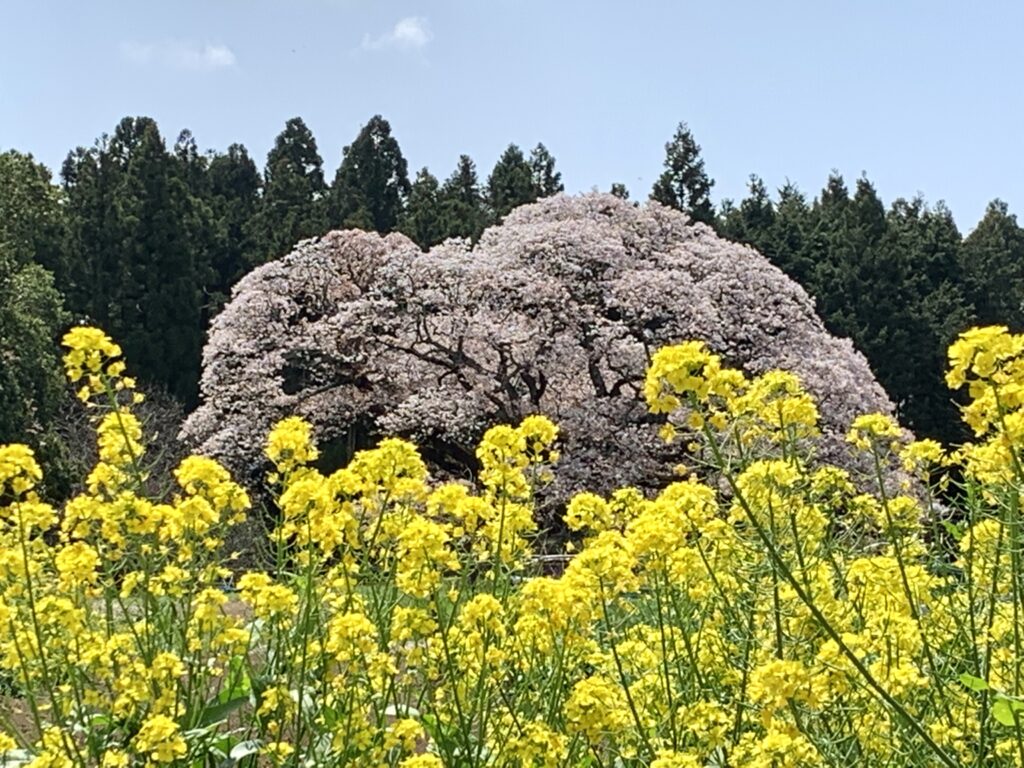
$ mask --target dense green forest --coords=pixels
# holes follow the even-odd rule
[[[375,115],[347,147],[330,184],[313,134],[299,117],[286,122],[261,170],[244,146],[234,144],[222,152],[203,152],[187,130],[169,147],[152,118],[126,118],[90,147],[70,151],[57,178],[28,154],[10,150],[0,156],[0,443],[27,439],[52,467],[61,464],[67,404],[54,340],[69,323],[85,320],[99,325],[121,343],[135,375],[149,388],[166,392],[187,408],[195,405],[205,329],[226,300],[235,281],[252,268],[286,253],[298,240],[341,227],[403,232],[425,249],[450,237],[476,238],[515,207],[564,190],[554,157],[542,143],[528,152],[511,143],[482,180],[473,159],[463,154],[443,181],[425,167],[413,175],[387,120]],[[964,237],[947,207],[918,198],[884,203],[867,177],[858,178],[852,188],[835,172],[811,199],[790,183],[773,194],[753,175],[745,200],[711,203],[713,184],[691,131],[682,123],[666,146],[664,171],[649,194],[652,199],[684,211],[728,238],[753,245],[809,291],[830,331],[854,340],[897,405],[899,419],[918,434],[956,443],[962,439],[955,406],[942,379],[947,344],[969,323],[999,323],[1024,328],[1024,231],[1002,201],[993,200],[981,221]],[[628,198],[624,184],[614,184],[611,193]]]

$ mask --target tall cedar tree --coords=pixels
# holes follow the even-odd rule
[[[66,447],[53,426],[65,394],[56,338],[68,320],[52,275],[43,265],[62,263],[63,209],[60,191],[52,185],[49,171],[29,156],[8,150],[0,155],[0,361],[0,443],[25,442],[35,449],[46,468],[46,490],[51,497],[58,497],[66,491],[68,475],[61,460]]]
[[[813,224],[807,199],[794,183],[788,182],[778,191],[778,201],[774,208],[774,224],[765,236],[765,247],[768,253],[772,254],[776,264],[789,276],[813,293],[817,289],[812,279],[814,260],[808,249],[808,244]]]
[[[211,293],[212,287],[218,280],[211,261],[216,251],[218,222],[212,204],[208,172],[209,157],[201,154],[191,131],[182,130],[173,148],[177,176],[184,186],[187,203],[184,208],[183,224],[189,246],[192,250],[197,274],[200,306],[200,328],[205,329],[211,317],[219,307],[216,299]]]
[[[233,143],[224,154],[216,154],[210,159],[207,173],[210,202],[216,224],[215,239],[209,262],[212,273],[212,280],[207,289],[209,303],[216,313],[230,294],[231,286],[247,272],[264,261],[265,255],[259,248],[256,235],[251,224],[259,207],[262,180],[257,167],[244,146]]]
[[[510,144],[496,164],[488,180],[488,201],[494,218],[500,221],[512,210],[522,204],[533,202],[537,199],[537,189],[534,182],[534,169],[524,156],[522,151],[516,144]]]
[[[963,242],[961,260],[965,290],[976,311],[979,323],[1007,325],[1015,332],[1024,331],[1024,230],[1018,225],[1016,216],[1009,213],[1007,203],[997,199],[989,203],[983,218]]]
[[[329,220],[330,226],[343,228],[356,227],[386,234],[397,228],[402,217],[406,201],[410,191],[407,164],[396,139],[392,136],[390,123],[379,115],[375,115],[361,130],[352,144],[344,148],[342,162],[338,169],[330,193]]]
[[[665,145],[666,158],[664,163],[665,169],[652,189],[651,198],[664,205],[685,212],[696,221],[711,225],[715,220],[715,212],[710,200],[710,191],[714,184],[705,171],[704,162],[700,155],[701,150],[685,122],[680,122],[672,140]]]
[[[919,435],[934,437],[950,444],[960,444],[968,435],[944,378],[947,362],[946,350],[958,334],[974,322],[972,307],[964,295],[959,259],[962,240],[949,209],[941,202],[931,209],[919,197],[909,201],[901,199],[894,202],[887,213],[887,232],[882,244],[884,260],[903,261],[900,307],[894,322],[904,328],[907,342],[903,348],[874,350],[880,365],[890,369],[891,386],[904,423]],[[869,275],[867,279],[882,280],[884,276]],[[870,316],[870,307],[864,307],[861,312]]]
[[[327,187],[324,178],[322,163],[314,137],[301,118],[295,117],[287,121],[285,128],[276,138],[274,147],[268,154],[264,174],[264,194],[251,228],[258,254],[257,261],[265,261],[284,255],[300,240],[322,234],[327,228],[325,209]]]
[[[479,237],[488,223],[484,197],[480,185],[474,161],[467,155],[461,155],[455,170],[442,186],[440,192],[441,240],[453,237],[468,238],[475,242]]]
[[[114,309],[106,299],[108,293],[113,291],[108,280],[120,278],[119,236],[117,231],[114,193],[122,173],[120,165],[108,150],[109,136],[103,135],[91,149],[79,147],[69,153],[62,166],[61,177],[66,206],[65,229],[65,272],[57,275],[58,283],[66,298],[68,308],[78,315],[87,317],[104,328],[110,328]]]
[[[761,253],[775,263],[776,261],[771,250],[771,239],[770,234],[774,228],[775,220],[775,209],[763,180],[753,173],[748,180],[748,195],[736,208],[730,200],[723,201],[721,218],[719,229],[722,235],[734,241],[748,243],[755,246]]]
[[[167,151],[155,122],[149,118],[123,118],[110,139],[102,138],[93,150],[76,150],[65,163],[63,177],[68,200],[69,233],[68,256],[72,281],[68,291],[71,310],[104,327],[124,348],[126,358],[145,380],[161,385],[188,405],[195,399],[202,339],[200,296],[205,275],[198,249],[197,232],[190,227],[199,217],[181,166]]]
[[[532,173],[534,192],[537,198],[545,198],[563,192],[564,188],[561,179],[561,173],[555,170],[555,159],[549,152],[543,143],[539,143],[531,152],[530,163]]]
[[[111,329],[116,338],[122,339],[127,361],[135,361],[144,377],[164,385],[177,398],[188,405],[194,403],[199,374],[202,333],[200,311],[201,287],[206,276],[201,249],[206,239],[207,215],[199,210],[202,201],[190,194],[187,179],[167,151],[155,122],[148,118],[124,119],[111,139],[110,152],[123,161],[123,173],[114,198],[121,244],[120,260],[126,280],[120,304],[121,327]]]
[[[402,218],[400,229],[425,251],[442,240],[442,212],[439,180],[425,167],[418,172],[416,179],[412,185],[406,209]]]

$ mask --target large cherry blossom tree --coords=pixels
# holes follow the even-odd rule
[[[666,482],[683,446],[665,447],[639,393],[649,356],[662,345],[701,338],[728,363],[754,374],[778,367],[794,371],[820,402],[827,458],[843,460],[842,436],[854,416],[867,411],[891,412],[892,406],[852,343],[827,334],[806,292],[754,250],[720,239],[708,228],[654,202],[638,208],[612,195],[592,194],[579,197],[557,196],[514,210],[502,225],[487,230],[476,245],[452,239],[424,254],[406,237],[341,230],[299,243],[290,255],[260,267],[239,282],[227,307],[214,321],[204,353],[201,407],[188,418],[182,434],[192,445],[254,480],[262,470],[261,443],[273,422],[297,413],[313,421],[320,441],[357,448],[389,433],[415,439],[438,471],[459,477],[472,474],[474,445],[488,426],[540,412],[552,417],[562,429],[562,457],[547,498],[556,504],[583,487],[600,492],[629,484],[649,489]]]

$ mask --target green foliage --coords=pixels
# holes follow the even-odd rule
[[[63,309],[60,296],[54,287],[52,275],[37,264],[16,265],[9,257],[9,252],[2,248],[0,252],[0,348],[4,357],[0,370],[0,440],[9,441],[45,431],[45,423],[54,416],[63,392],[63,384],[54,339],[68,319]]]
[[[560,172],[555,171],[555,159],[549,152],[543,143],[538,143],[536,147],[531,151],[530,164],[532,172],[534,191],[537,198],[545,198],[564,191]]]
[[[685,122],[680,122],[672,140],[665,145],[666,158],[664,163],[665,169],[652,189],[651,198],[664,205],[683,211],[696,221],[711,224],[716,216],[710,200],[710,191],[714,184],[705,171],[704,162],[700,155],[701,150]]]
[[[342,162],[337,172],[330,192],[329,221],[331,226],[344,228],[355,227],[383,233],[391,232],[398,227],[410,189],[407,165],[396,139],[391,135],[390,123],[376,114],[361,130],[352,144],[344,148]]]
[[[442,205],[440,195],[440,186],[438,181],[425,166],[418,174],[415,181],[412,185],[408,203],[400,229],[425,250],[442,241]]]
[[[719,229],[720,233],[732,240],[743,242],[751,242],[755,237],[763,241],[757,247],[765,256],[774,261],[770,252],[763,248],[770,240],[769,234],[774,228],[776,215],[770,196],[762,179],[753,173],[749,178],[748,187],[748,197],[743,200],[738,208],[729,200],[723,201]]]
[[[64,227],[60,189],[52,184],[49,169],[33,160],[32,156],[13,151],[0,153],[0,235],[11,257],[23,264],[33,260],[55,274],[63,274],[66,270],[63,247]]]
[[[948,209],[942,203],[930,209],[921,199],[895,201],[887,212],[871,183],[865,178],[859,179],[852,197],[842,177],[834,172],[812,207],[791,183],[780,189],[777,203],[772,201],[761,179],[751,176],[748,197],[737,206],[725,205],[719,225],[724,236],[751,244],[808,290],[815,299],[818,311],[831,333],[851,338],[868,359],[878,379],[895,402],[902,422],[919,434],[957,443],[966,437],[943,379],[946,347],[973,319],[971,303],[965,292],[959,264],[961,238]]]
[[[47,492],[56,497],[67,490],[68,476],[63,463],[65,447],[54,426],[60,407],[66,399],[55,339],[69,319],[51,273],[40,262],[59,268],[63,266],[61,246],[63,222],[59,190],[51,185],[49,172],[29,156],[13,152],[0,153],[0,443],[22,441],[29,443],[39,454],[48,471]]]
[[[471,238],[475,243],[489,221],[474,162],[468,155],[461,155],[455,170],[442,186],[440,194],[442,240],[450,237]]]
[[[212,205],[208,172],[209,158],[200,153],[196,142],[190,131],[183,130],[173,148],[173,174],[181,185],[180,190],[184,193],[181,223],[185,233],[185,245],[192,253],[197,293],[197,310],[200,314],[199,331],[207,325],[210,318],[219,306],[219,294],[211,297],[210,290],[218,280],[212,262],[217,246],[217,220]]]
[[[95,148],[70,154],[63,173],[69,216],[68,261],[74,265],[67,280],[70,309],[116,330],[142,377],[163,386],[186,403],[195,400],[202,340],[201,295],[207,281],[206,248],[212,239],[211,215],[197,188],[206,166],[185,136],[177,155],[169,155],[155,122],[148,117],[122,119],[110,140],[101,140]]]
[[[1015,329],[1024,328],[1024,237],[1024,230],[1018,225],[1016,217],[1009,213],[1007,203],[995,199],[988,206],[984,216],[977,226],[964,241],[960,257],[965,292],[975,308],[979,322],[1006,324]]]
[[[809,209],[806,199],[795,185],[788,183],[779,190],[779,197],[774,224],[769,235],[771,251],[764,251],[770,258],[774,258],[779,266],[802,285],[808,286],[813,269],[814,261],[807,247],[812,228]]]
[[[496,164],[488,180],[488,202],[495,218],[500,220],[512,210],[522,204],[533,202],[537,199],[537,191],[534,181],[534,168],[525,158],[521,149],[516,144],[510,144]]]
[[[268,154],[264,175],[264,193],[262,202],[252,222],[252,232],[262,262],[285,254],[301,239],[323,234],[327,227],[324,206],[327,188],[315,139],[301,118],[296,117],[287,121],[285,128],[276,138],[274,147]]]
[[[208,261],[212,274],[208,300],[216,310],[226,301],[231,286],[248,271],[263,262],[265,255],[258,247],[257,238],[252,226],[259,205],[262,180],[255,163],[241,144],[232,144],[225,154],[216,154],[210,159],[207,171],[210,202],[216,224],[215,239]]]

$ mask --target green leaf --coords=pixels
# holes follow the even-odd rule
[[[971,690],[979,692],[989,690],[989,687],[986,681],[978,677],[970,675],[965,673],[960,675],[958,679],[965,686]]]
[[[1012,727],[1016,726],[1020,713],[1024,713],[1024,701],[1017,699],[1013,699],[1003,696],[999,696],[992,706],[991,711],[992,716],[1002,725]]]
[[[222,689],[218,696],[218,701],[223,704],[240,696],[248,696],[252,690],[252,685],[244,666],[244,660],[238,655],[232,657],[229,663],[229,669],[227,678],[230,682],[228,686]]]
[[[439,733],[438,730],[438,723],[436,717],[430,713],[422,715],[421,723],[429,736],[434,740],[438,740]]]
[[[953,538],[958,541],[962,539],[964,535],[963,527],[947,520],[944,520],[940,522],[948,534]]]
[[[224,720],[234,711],[250,701],[250,695],[247,693],[224,702],[220,702],[207,707],[204,711],[203,716],[199,724],[201,728]]]

